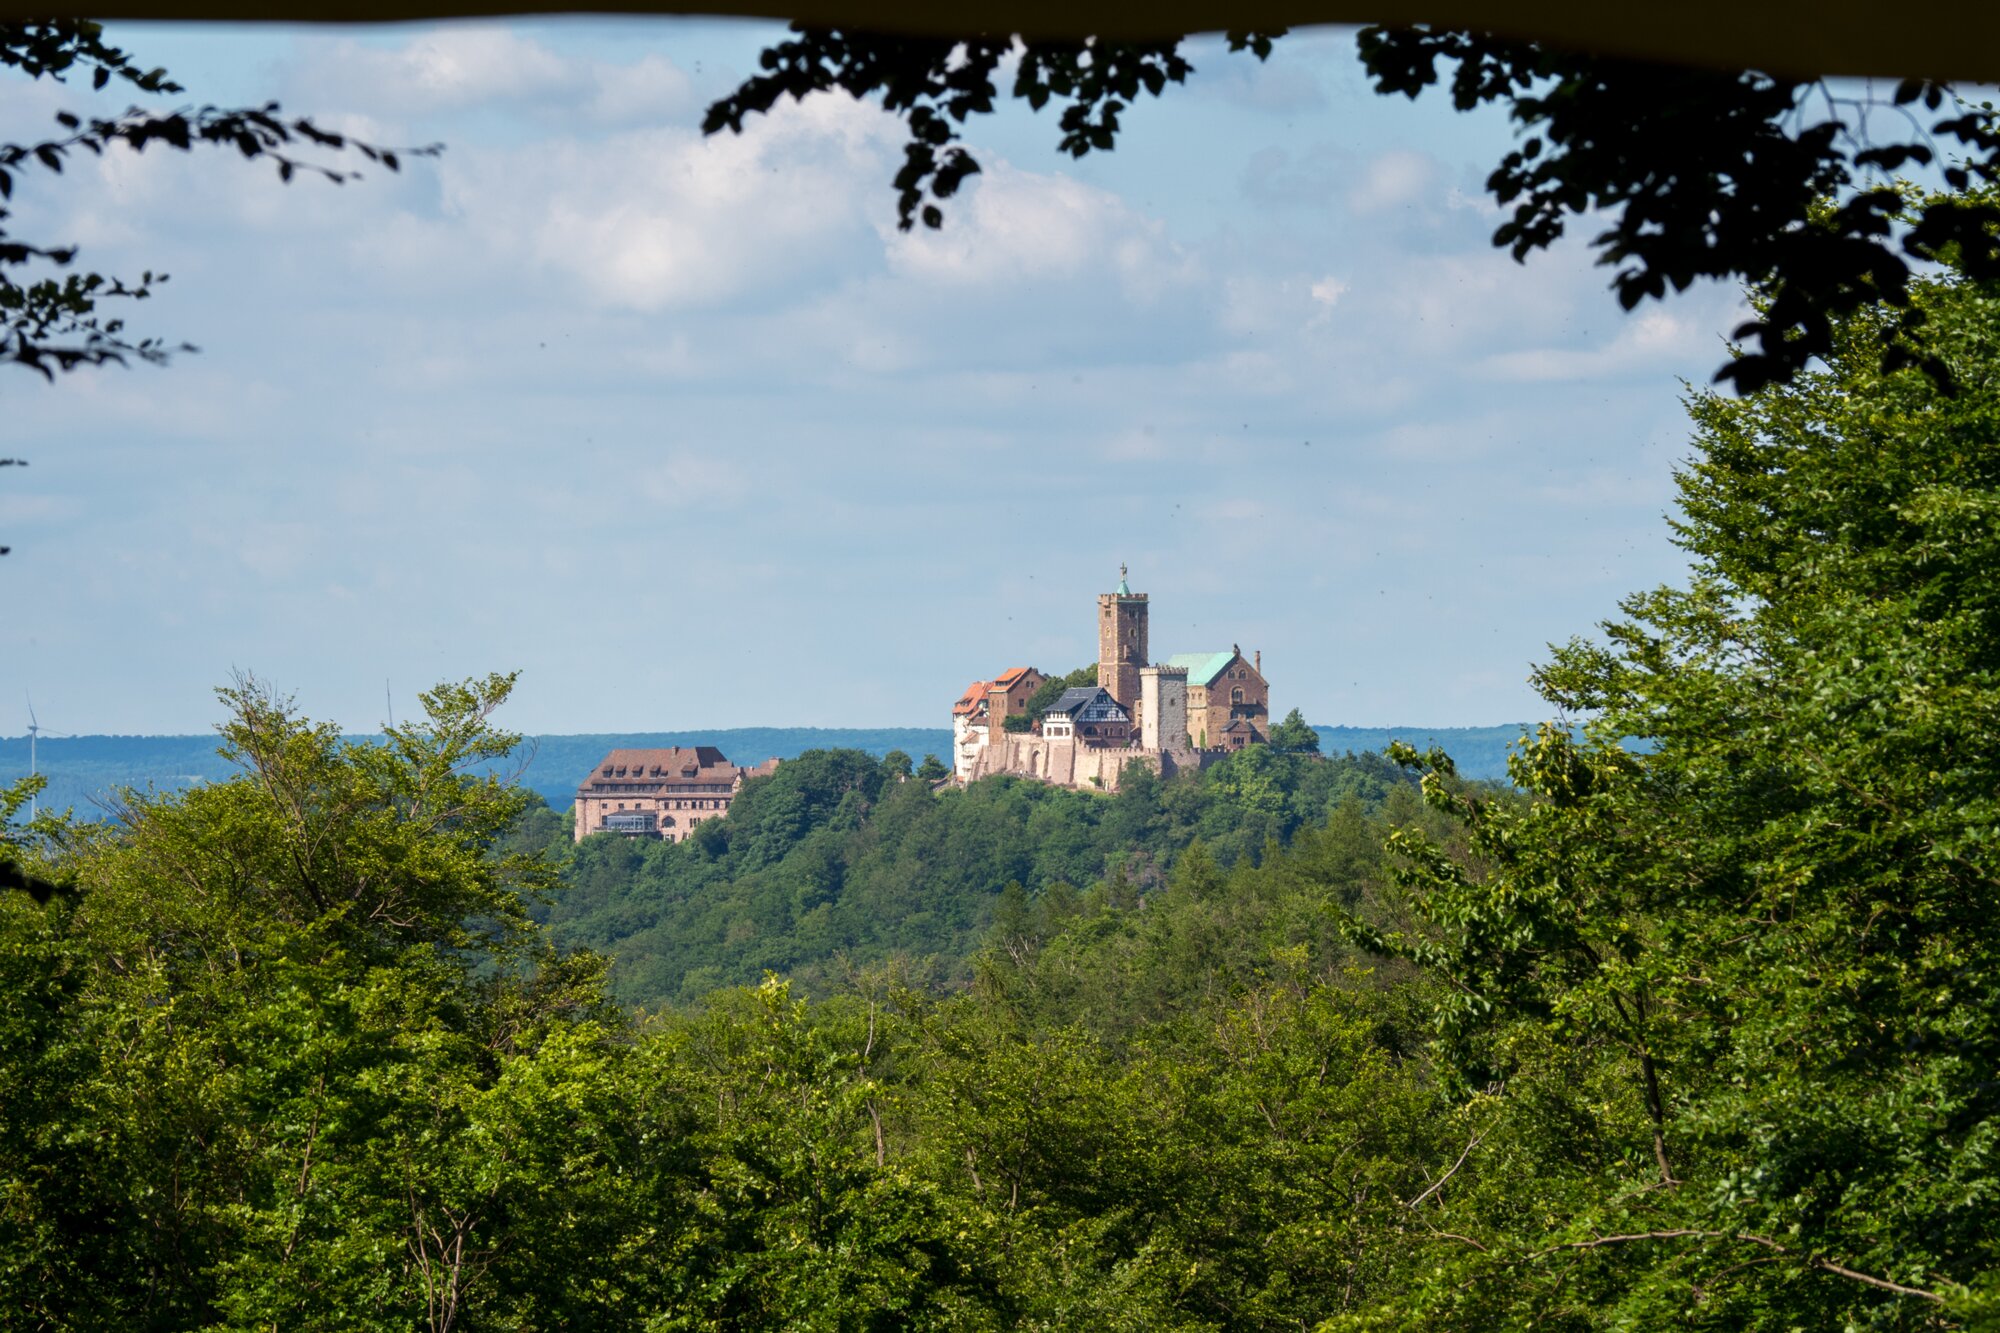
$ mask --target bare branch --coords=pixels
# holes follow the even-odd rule
[[[1532,1253],[1527,1258],[1536,1259],[1564,1251],[1585,1250],[1639,1241],[1673,1239],[1724,1239],[1757,1244],[1782,1255],[1795,1255],[1797,1251],[1770,1238],[1752,1233],[1685,1228],[1597,1237],[1586,1241],[1569,1242]],[[1898,1283],[1863,1273],[1814,1254],[1805,1258],[1809,1266],[1895,1293],[1941,1303],[1946,1298],[1939,1293]]]
[[[1404,1206],[1413,1210],[1426,1199],[1442,1188],[1463,1165],[1471,1153],[1483,1140],[1483,1131],[1474,1135],[1452,1167],[1437,1181]]]

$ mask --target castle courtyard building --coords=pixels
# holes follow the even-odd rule
[[[1178,654],[1167,659],[1167,665],[1187,670],[1187,719],[1192,742],[1197,749],[1236,748],[1267,741],[1269,732],[1269,687],[1261,672],[1261,652],[1247,660],[1236,645],[1226,652]]]
[[[1028,701],[1046,681],[1044,674],[1032,667],[1012,667],[992,679],[972,682],[954,705],[952,711],[954,772],[962,780],[968,775],[978,749],[986,743],[989,727],[1004,727],[1006,717],[1025,714]]]
[[[1023,713],[1029,700],[1045,682],[1046,677],[1034,667],[1013,667],[1003,672],[988,685],[989,699],[993,691],[998,691],[1004,696],[1005,706],[1001,717]]]
[[[1049,739],[1072,738],[1085,746],[1105,748],[1130,746],[1133,738],[1133,722],[1130,712],[1102,686],[1067,688],[1041,716],[1041,735]]]

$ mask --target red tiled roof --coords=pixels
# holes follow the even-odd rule
[[[597,764],[581,785],[586,788],[600,782],[694,782],[705,783],[734,782],[740,770],[728,761],[719,748],[710,746],[640,749],[613,749]]]
[[[992,687],[1011,689],[1022,677],[1036,670],[1031,667],[1018,667],[1008,669],[999,675],[992,683]]]
[[[952,711],[954,715],[969,714],[975,711],[978,705],[984,702],[987,692],[992,686],[992,682],[982,681],[974,681],[954,705]]]

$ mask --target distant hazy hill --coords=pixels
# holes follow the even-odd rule
[[[1463,776],[1476,779],[1506,779],[1506,754],[1515,740],[1530,729],[1529,724],[1521,723],[1497,726],[1469,728],[1441,728],[1418,726],[1375,728],[1318,726],[1322,752],[1331,755],[1348,751],[1381,753],[1392,739],[1407,742],[1421,751],[1437,745],[1453,758]]]
[[[718,746],[734,762],[750,765],[771,757],[790,758],[814,748],[851,748],[879,757],[900,748],[920,762],[927,752],[949,761],[951,736],[948,729],[902,728],[747,728],[655,733],[553,735],[530,738],[516,754],[522,782],[559,807],[568,805],[579,782],[608,750],[619,747],[659,747],[702,744]],[[59,808],[69,806],[86,817],[99,811],[108,793],[122,787],[176,788],[196,782],[221,780],[231,776],[231,766],[216,754],[218,739],[214,734],[189,736],[87,736],[40,740],[37,752],[40,771],[51,778],[42,800]],[[28,773],[29,751],[27,737],[0,738],[0,782],[10,782]]]
[[[745,728],[728,730],[617,734],[549,735],[532,738],[533,753],[523,780],[557,807],[568,807],[580,782],[610,749],[705,745],[717,746],[734,764],[751,765],[772,757],[790,759],[808,750],[841,748],[865,751],[877,759],[898,748],[920,763],[927,753],[950,763],[951,732],[944,728]]]
[[[719,747],[734,762],[750,765],[771,757],[790,758],[812,748],[859,749],[877,757],[899,748],[920,762],[927,753],[949,761],[951,734],[943,728],[744,728],[660,733],[550,735],[531,738],[521,751],[522,781],[558,808],[568,804],[580,779],[611,748],[707,744]],[[39,767],[51,780],[42,800],[57,807],[73,807],[86,818],[100,810],[109,792],[121,787],[166,789],[229,777],[231,767],[217,755],[214,735],[190,736],[87,736],[42,740],[38,746]],[[1390,728],[1319,727],[1324,753],[1379,751],[1393,738],[1419,746],[1441,745],[1470,777],[1505,777],[1505,749],[1523,729],[1522,725],[1479,728],[1394,727]],[[0,738],[0,782],[10,782],[28,772],[28,741],[23,737]]]

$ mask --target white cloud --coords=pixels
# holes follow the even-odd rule
[[[676,119],[686,116],[696,105],[689,76],[672,62],[655,53],[648,53],[631,65],[602,65],[596,70],[594,91],[585,107],[589,116],[600,123],[619,124]]]
[[[1705,301],[1702,316],[1658,307],[1642,309],[1620,324],[1614,337],[1599,344],[1576,347],[1538,347],[1494,353],[1478,360],[1474,372],[1483,379],[1535,383],[1600,379],[1638,373],[1660,375],[1707,355],[1720,360],[1723,346],[1710,319],[1713,303]]]
[[[1440,165],[1427,154],[1405,149],[1396,149],[1376,155],[1363,167],[1360,177],[1348,195],[1348,208],[1357,215],[1367,215],[1392,209],[1412,207],[1432,194],[1441,173]]]
[[[1327,276],[1310,284],[1309,293],[1313,300],[1330,309],[1337,304],[1339,300],[1350,288],[1347,283],[1331,276]]]
[[[880,113],[847,99],[817,98],[801,106],[786,104],[737,135],[702,136],[692,129],[631,130],[593,139],[555,139],[517,148],[451,153],[437,165],[443,192],[441,216],[398,218],[366,242],[375,255],[394,244],[401,267],[433,274],[438,266],[475,270],[518,288],[522,270],[560,276],[592,309],[652,312],[703,306],[786,285],[829,259],[831,248],[866,242],[869,214],[886,208],[888,122]]]
[[[655,52],[625,64],[562,55],[536,40],[490,25],[466,25],[427,30],[394,47],[345,39],[314,48],[287,73],[293,95],[323,114],[365,108],[375,117],[414,118],[489,106],[515,109],[549,107],[573,121],[578,114],[598,123],[632,123],[642,120],[684,116],[692,107],[692,87],[686,72]]]
[[[987,168],[953,205],[941,230],[918,228],[906,234],[882,227],[891,270],[900,275],[949,286],[990,286],[1036,279],[1073,278],[1108,268],[1132,300],[1152,300],[1191,276],[1190,260],[1157,223],[1140,216],[1114,194],[1068,177],[1024,172],[1001,161]]]
[[[1238,271],[1221,283],[1220,327],[1226,332],[1242,338],[1279,338],[1322,327],[1331,320],[1334,308],[1349,291],[1349,283],[1332,275],[1313,276],[1297,274],[1271,275]]]
[[[1309,296],[1320,308],[1308,321],[1308,327],[1319,327],[1331,321],[1334,308],[1350,288],[1346,282],[1329,275],[1311,283],[1308,289]]]

